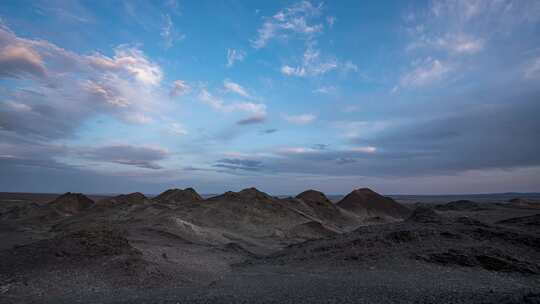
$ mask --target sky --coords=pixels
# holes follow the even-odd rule
[[[364,186],[386,194],[437,194],[515,192],[540,192],[540,1],[527,0],[413,1],[78,1],[6,1],[0,5],[0,191],[114,193],[134,192],[159,193],[168,188],[194,187],[200,193],[216,193],[254,186],[271,194],[293,194],[312,188],[331,194],[345,193]]]

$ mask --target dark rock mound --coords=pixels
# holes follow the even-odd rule
[[[303,192],[296,196],[296,200],[299,200],[309,207],[313,211],[315,216],[322,220],[327,222],[338,223],[343,223],[347,221],[343,216],[340,210],[326,197],[324,193],[318,191],[312,190],[308,190]]]
[[[529,208],[540,208],[540,201],[533,200],[524,198],[515,198],[508,201],[514,206]]]
[[[274,199],[269,195],[253,187],[247,188],[237,192],[228,191],[221,195],[210,198],[209,200],[217,200],[240,201],[273,201]]]
[[[519,217],[498,221],[497,224],[506,225],[525,227],[536,228],[536,229],[540,228],[540,214],[534,214],[536,215],[529,216]]]
[[[410,214],[410,210],[406,207],[398,203],[389,197],[385,197],[367,188],[363,188],[354,190],[337,203],[338,206],[342,208],[358,214],[373,216],[389,216],[397,218],[403,218]]]
[[[306,203],[310,205],[315,205],[323,207],[325,207],[333,209],[335,208],[334,204],[326,197],[324,193],[314,190],[307,190],[297,195],[296,198],[301,200]]]
[[[506,254],[501,251],[491,247],[468,247],[470,248],[451,249],[441,252],[430,253],[426,255],[420,255],[416,258],[429,262],[445,266],[479,267],[483,268],[490,271],[503,272],[515,272],[523,274],[536,274],[540,273],[540,270],[538,266],[528,262],[516,259]]]
[[[407,220],[408,222],[425,223],[441,223],[444,219],[432,209],[427,207],[419,207],[415,209]]]
[[[187,188],[183,190],[174,188],[176,189],[170,189],[162,193],[153,199],[156,201],[162,203],[177,203],[194,202],[203,200],[201,196],[192,188]]]
[[[453,201],[445,204],[439,205],[438,204],[435,208],[438,210],[445,211],[476,211],[484,209],[477,203],[469,200],[459,200],[457,201]]]
[[[145,195],[139,192],[133,192],[135,193],[125,194],[119,195],[111,198],[105,199],[102,200],[97,202],[96,205],[101,206],[112,206],[122,204],[139,204],[144,203],[147,199]]]
[[[80,193],[74,193],[68,192],[60,196],[50,203],[50,206],[54,207],[55,209],[65,213],[76,214],[86,210],[93,206],[94,202],[90,199],[84,195]]]

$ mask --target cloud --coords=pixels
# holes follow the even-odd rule
[[[40,78],[44,78],[46,75],[46,69],[41,56],[28,45],[22,44],[15,44],[11,45],[7,45],[0,50],[0,77],[19,77],[27,75],[31,75]]]
[[[281,73],[288,76],[304,76],[306,75],[306,71],[305,68],[301,67],[293,67],[286,65],[285,65],[281,67]]]
[[[304,125],[309,124],[316,120],[317,116],[313,114],[309,114],[289,115],[285,114],[281,116],[284,117],[282,118],[288,122],[299,125]]]
[[[188,132],[184,126],[182,124],[178,123],[171,123],[168,129],[170,133],[178,135],[187,135],[188,133]]]
[[[201,89],[201,90],[198,96],[199,100],[217,110],[226,113],[236,111],[242,111],[251,113],[256,114],[266,114],[266,105],[261,103],[243,102],[238,102],[227,104],[221,99],[213,95],[206,89]]]
[[[350,61],[346,61],[346,62],[342,64],[342,69],[344,73],[355,72],[359,71],[358,70],[358,66],[352,62]]]
[[[163,73],[161,69],[158,65],[153,63],[146,57],[142,51],[134,47],[130,47],[126,45],[122,45],[114,49],[115,56],[111,58],[100,54],[96,54],[79,58],[85,63],[87,63],[99,72],[108,73],[113,73],[126,74],[132,77],[141,84],[149,86],[154,86],[159,85],[163,77]]]
[[[187,94],[190,92],[191,92],[191,87],[186,81],[182,80],[175,80],[173,83],[173,85],[170,94],[172,96],[179,96]]]
[[[239,125],[244,125],[255,124],[264,123],[266,120],[266,116],[262,115],[260,116],[255,116],[249,117],[245,119],[240,120],[236,123]]]
[[[354,152],[365,153],[372,154],[377,152],[377,148],[372,146],[367,146],[363,147],[354,147],[350,149],[350,150]]]
[[[524,78],[530,79],[539,78],[540,74],[540,57],[538,57],[528,62],[528,63],[524,69],[523,74]]]
[[[357,139],[359,140],[364,139],[368,139],[372,138],[378,134],[393,125],[392,123],[387,121],[338,121],[333,124],[335,128],[339,130],[340,136],[346,139]]]
[[[254,171],[258,171],[262,169],[262,162],[257,160],[244,159],[232,158],[228,158],[224,159],[219,159],[213,167],[229,169],[230,170],[239,170]]]
[[[278,131],[278,130],[273,128],[271,129],[266,129],[261,131],[260,133],[263,134],[270,134],[274,133]]]
[[[312,145],[313,149],[320,150],[324,150],[328,149],[329,145],[327,144],[314,144]]]
[[[246,98],[250,98],[250,96],[246,90],[245,88],[244,88],[240,85],[228,79],[225,79],[223,83],[224,89],[225,87],[226,92],[231,92],[239,95]]]
[[[284,8],[271,17],[268,17],[263,24],[258,30],[258,35],[256,39],[251,41],[252,47],[257,49],[265,47],[268,43],[268,42],[276,37],[282,38],[286,38],[293,35],[307,39],[309,39],[323,30],[323,23],[310,23],[321,15],[322,5],[314,6],[310,1],[301,1],[291,6]]]
[[[318,152],[319,149],[308,148],[304,147],[283,147],[285,148],[280,148],[275,151],[276,154],[281,155],[290,155],[301,154],[314,153]]]
[[[486,43],[483,39],[475,38],[470,35],[461,33],[456,34],[450,33],[443,36],[438,36],[434,37],[422,36],[411,43],[407,47],[408,51],[424,48],[438,49],[445,50],[453,54],[470,55],[481,52],[484,48]]]
[[[440,81],[453,69],[448,64],[433,58],[429,57],[419,62],[414,63],[413,69],[402,76],[399,84],[403,87],[420,87],[432,84]]]
[[[153,122],[152,115],[161,108],[165,96],[161,86],[163,75],[161,67],[147,58],[141,50],[133,46],[122,45],[113,49],[113,56],[106,56],[100,53],[80,54],[61,48],[45,40],[33,40],[19,37],[4,26],[0,26],[1,76],[17,77],[12,80],[14,85],[6,87],[1,93],[7,102],[0,102],[0,128],[3,132],[0,137],[5,137],[8,131],[12,136],[22,136],[29,140],[50,140],[71,138],[78,128],[89,119],[98,115],[108,115],[116,118],[123,122],[136,124]]]
[[[134,124],[148,124],[154,121],[153,120],[151,117],[150,117],[141,113],[134,113],[132,114],[124,115],[122,119],[123,119],[123,121]]]
[[[332,94],[336,92],[337,90],[337,88],[333,86],[323,86],[319,87],[313,91],[314,93],[325,94]]]
[[[241,120],[236,123],[243,125],[253,123],[259,123],[264,121],[266,117],[266,105],[262,103],[244,102],[237,102],[227,103],[223,100],[213,95],[207,90],[203,88],[199,91],[198,99],[202,102],[208,105],[217,111],[224,113],[241,112],[247,113],[250,115],[245,119]],[[230,87],[235,87],[234,85]]]
[[[327,16],[326,19],[326,21],[329,27],[332,28],[336,20],[337,19],[333,16]]]
[[[175,42],[183,41],[181,40],[185,39],[186,35],[178,32],[175,28],[174,24],[169,14],[167,14],[163,16],[164,22],[163,26],[162,26],[160,34],[161,36],[164,40],[165,48],[169,48],[173,46]]]
[[[226,66],[230,68],[231,67],[236,63],[234,62],[240,62],[244,60],[246,55],[247,54],[243,51],[242,50],[228,49],[227,52],[227,62]]]
[[[162,167],[156,163],[157,161],[164,160],[169,154],[167,150],[161,148],[137,146],[125,145],[114,145],[108,146],[93,148],[80,149],[79,156],[82,158],[94,161],[106,162],[137,167],[147,169],[161,169]]]
[[[350,61],[343,63],[332,57],[323,57],[320,51],[314,47],[314,43],[310,43],[306,48],[303,54],[301,64],[295,66],[291,66],[286,64],[282,66],[280,70],[282,74],[287,76],[308,77],[313,77],[323,75],[331,71],[339,69],[346,74],[350,72],[355,72],[359,69],[355,64]]]
[[[91,80],[87,80],[86,82],[82,84],[82,88],[87,92],[97,99],[103,102],[114,106],[121,107],[126,107],[130,105],[130,102],[118,91],[116,87],[112,86],[108,86],[106,82],[101,83],[97,83]]]

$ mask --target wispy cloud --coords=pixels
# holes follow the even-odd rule
[[[175,43],[181,41],[185,39],[186,35],[177,31],[172,20],[170,15],[168,14],[167,14],[163,16],[164,21],[161,30],[160,34],[161,36],[164,40],[165,47],[168,48],[172,47]]]
[[[536,57],[528,62],[525,67],[523,73],[524,77],[528,79],[540,78],[540,57]]]
[[[309,114],[291,115],[283,114],[282,116],[284,120],[291,123],[299,125],[304,125],[309,124],[316,120],[317,116],[313,114]]]
[[[337,90],[338,89],[334,86],[323,86],[319,87],[313,91],[314,93],[323,94],[332,94],[336,92]]]
[[[335,58],[322,56],[320,50],[316,48],[313,44],[307,45],[307,47],[302,57],[301,64],[296,66],[291,66],[286,64],[281,67],[281,74],[288,76],[306,77],[311,76],[319,76],[334,70],[340,69],[345,73],[356,71],[358,70],[357,66],[350,61],[342,63]]]
[[[180,135],[187,135],[188,133],[187,129],[181,124],[179,123],[173,123],[169,125],[168,131],[173,134]]]
[[[214,109],[223,113],[227,113],[234,112],[238,111],[250,114],[248,118],[237,122],[240,124],[247,124],[264,121],[266,114],[266,105],[261,103],[245,102],[237,102],[227,103],[222,99],[211,94],[208,90],[203,88],[198,95],[198,99],[202,102],[208,105]]]
[[[446,63],[440,61],[440,60],[429,57],[421,61],[413,63],[413,69],[402,76],[399,84],[403,87],[419,87],[429,85],[437,82],[442,80],[453,68]]]
[[[236,63],[234,62],[240,62],[244,60],[246,56],[246,53],[243,51],[241,50],[229,49],[227,51],[227,62],[226,66],[230,68],[231,67]]]
[[[172,96],[178,96],[187,94],[192,91],[191,90],[192,88],[191,87],[186,81],[182,80],[175,80],[173,83],[170,94]]]
[[[266,46],[268,42],[276,37],[285,38],[291,35],[296,35],[308,39],[314,35],[322,31],[323,27],[323,23],[311,23],[321,15],[322,5],[314,5],[308,1],[302,1],[291,6],[279,11],[271,17],[268,17],[263,24],[258,30],[258,35],[256,39],[251,42],[253,48],[261,48]]]
[[[94,161],[107,162],[137,167],[147,169],[159,169],[163,168],[156,162],[168,157],[169,153],[166,149],[155,147],[124,145],[112,145],[110,146],[105,146],[94,148],[84,148],[78,150],[78,155],[79,157]]]
[[[238,84],[228,79],[225,79],[223,83],[223,87],[224,86],[226,92],[231,92],[239,95],[246,98],[250,98],[250,95],[245,88]]]

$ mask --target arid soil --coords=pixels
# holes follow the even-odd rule
[[[338,202],[332,202],[321,192],[308,190],[294,197],[278,198],[252,188],[204,199],[193,189],[169,189],[153,199],[139,193],[108,197],[90,197],[76,193],[42,197],[38,195],[2,193],[0,204],[0,303],[540,303],[540,212],[536,203],[521,199],[506,203],[478,202],[463,200],[439,204],[404,205],[365,188],[355,190]]]

